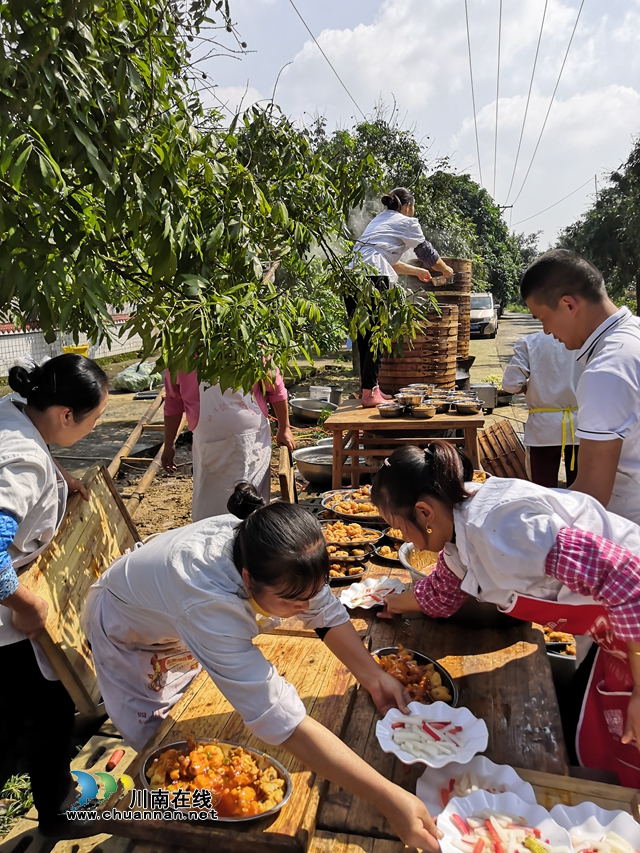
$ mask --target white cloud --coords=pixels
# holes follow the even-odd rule
[[[252,104],[265,98],[254,86],[243,85],[245,86],[217,86],[214,88],[200,90],[200,96],[203,103],[206,108],[214,108],[229,113],[236,114],[241,108],[246,109]]]
[[[415,126],[418,138],[431,137],[431,156],[450,154],[454,163],[478,178],[463,0],[379,0],[375,15],[371,15],[372,0],[351,0],[347,11],[335,0],[295,0],[322,47],[361,109],[369,115],[380,97],[389,105],[395,101],[408,126]],[[628,155],[633,137],[640,129],[640,0],[593,0],[585,5],[539,151],[524,190],[513,213],[514,222],[541,210],[576,188],[591,175],[613,169]],[[245,106],[253,99],[270,95],[277,66],[293,61],[281,74],[276,100],[293,119],[321,113],[332,125],[348,126],[360,114],[285,0],[252,6],[251,27],[276,26],[263,59],[259,52],[249,63],[253,71]],[[545,0],[520,0],[503,6],[496,198],[503,204],[511,176]],[[483,177],[489,191],[493,185],[498,6],[496,0],[473,0],[468,3]],[[578,0],[549,0],[532,97],[514,189],[518,190],[532,154],[579,9]],[[573,221],[583,209],[591,189],[587,188],[524,227],[542,228],[548,241],[554,239],[557,228]],[[217,96],[238,102],[245,86],[231,85],[218,89]],[[238,68],[234,83],[247,78],[245,67]],[[246,0],[239,0],[239,29]],[[344,27],[345,13],[352,21],[365,21]]]

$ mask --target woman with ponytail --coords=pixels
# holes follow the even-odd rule
[[[329,560],[320,523],[302,507],[283,503],[267,504],[252,484],[240,483],[227,503],[231,514],[215,516],[153,537],[145,545],[117,559],[90,590],[82,620],[92,649],[99,685],[107,711],[126,741],[140,751],[198,673],[204,668],[253,733],[271,745],[281,745],[321,776],[378,805],[406,844],[436,852],[438,833],[422,803],[372,769],[326,728],[309,717],[297,692],[265,657],[252,640],[260,633],[276,627],[283,618],[297,616],[318,635],[369,692],[382,714],[393,706],[407,712],[407,695],[399,683],[381,670],[364,647],[345,610],[328,586]]]
[[[382,465],[372,487],[372,500],[386,520],[418,548],[440,553],[436,566],[427,577],[418,581],[413,590],[387,597],[382,617],[419,610],[432,617],[448,617],[457,611],[469,595],[492,604],[516,618],[561,627],[563,631],[592,637],[598,652],[585,658],[588,684],[576,726],[576,754],[582,765],[615,771],[623,785],[640,788],[640,526],[605,510],[595,498],[572,490],[550,489],[519,479],[490,478],[483,484],[470,482],[473,474],[469,461],[451,444],[435,440],[424,450],[408,446],[395,451]]]
[[[47,602],[23,586],[16,571],[29,565],[51,541],[64,516],[67,492],[79,491],[88,500],[87,488],[54,462],[47,445],[70,446],[92,431],[107,402],[107,377],[99,366],[80,355],[61,355],[29,370],[16,366],[9,371],[9,385],[22,399],[8,396],[0,401],[0,664],[3,675],[3,688],[0,692],[0,729],[8,740],[24,738],[25,756],[41,831],[49,836],[61,833],[84,834],[81,823],[71,824],[60,813],[67,797],[75,798],[75,786],[69,771],[74,704],[37,646],[32,644],[44,628],[48,609]],[[40,724],[43,708],[47,713],[48,726]]]
[[[399,187],[380,198],[385,209],[372,220],[355,244],[354,250],[364,262],[377,272],[370,277],[378,290],[384,292],[397,285],[399,274],[413,275],[425,282],[432,280],[428,269],[421,269],[404,263],[399,260],[407,250],[414,249],[416,255],[427,267],[437,270],[447,277],[453,276],[453,272],[440,257],[437,251],[425,238],[418,220],[414,217],[415,203],[413,194],[407,188]],[[357,333],[356,344],[359,352],[363,407],[374,407],[389,398],[381,393],[377,383],[381,360],[381,356],[374,356],[371,350],[371,331],[361,334]],[[345,300],[349,319],[353,317],[358,305],[357,299],[349,295]],[[371,320],[374,325],[378,320],[373,311]]]

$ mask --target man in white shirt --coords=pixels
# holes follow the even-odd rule
[[[533,316],[540,320],[546,333],[552,334],[570,350],[576,350],[576,361],[584,367],[576,388],[579,427],[576,434],[580,439],[580,460],[578,474],[572,489],[592,495],[611,511],[640,524],[640,323],[626,307],[618,309],[608,296],[602,275],[593,264],[572,251],[559,249],[542,254],[526,271],[521,281],[521,293]]]

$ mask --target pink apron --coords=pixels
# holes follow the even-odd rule
[[[621,742],[629,700],[633,684],[626,645],[615,638],[605,608],[598,604],[570,604],[518,596],[507,612],[515,618],[539,623],[564,632],[590,636],[598,646],[598,649],[583,702],[576,738],[577,755],[582,766],[615,771],[623,786],[640,788],[640,752],[634,742],[623,746]]]

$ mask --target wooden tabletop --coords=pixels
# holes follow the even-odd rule
[[[403,416],[396,418],[383,418],[376,408],[363,408],[358,400],[347,400],[325,420],[325,428],[331,430],[346,430],[365,429],[390,431],[400,429],[413,429],[417,431],[435,429],[439,430],[477,428],[483,427],[485,418],[482,414],[468,416],[445,414],[437,414],[429,419],[419,419],[408,416]]]

